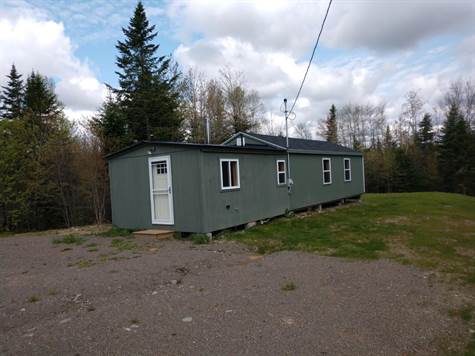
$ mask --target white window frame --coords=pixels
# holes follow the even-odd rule
[[[346,182],[351,182],[352,180],[351,162],[351,159],[349,158],[344,158],[343,162],[343,166],[344,180]],[[349,179],[346,179],[346,171],[350,172],[349,173]],[[348,161],[349,162],[348,167],[349,167],[347,170],[346,166],[346,162]]]
[[[286,160],[276,160],[277,185],[281,186],[287,184],[287,173]],[[284,181],[283,183],[279,182],[279,175],[282,173],[284,173]],[[283,162],[284,164],[284,169],[283,171],[279,171],[279,163],[280,163]]]
[[[323,158],[322,159],[322,176],[323,184],[326,185],[332,184],[332,177],[331,162],[331,158],[325,157]],[[328,172],[329,172],[330,179],[329,182],[325,182],[325,173]],[[325,161],[329,161],[329,169],[327,170],[325,170],[324,160]]]
[[[173,197],[171,164],[171,160],[170,156],[158,156],[156,157],[151,157],[148,159],[149,169],[149,188],[150,192],[151,214],[152,225],[160,224],[158,225],[174,225],[174,216]],[[169,220],[155,219],[154,193],[153,186],[153,164],[160,161],[166,161],[167,165],[168,184],[169,208]]]
[[[221,190],[227,190],[240,189],[240,172],[239,159],[231,158],[221,158],[220,161],[219,168],[221,180]],[[231,174],[231,162],[236,162],[237,170],[237,185],[235,186],[230,185],[229,187],[224,187],[223,184],[224,183],[223,178],[222,162],[228,162],[228,168],[229,166],[228,173],[228,179],[230,184],[232,183]]]

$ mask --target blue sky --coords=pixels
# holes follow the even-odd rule
[[[315,127],[333,102],[339,106],[349,102],[368,103],[385,103],[388,118],[396,119],[406,92],[415,89],[425,101],[427,111],[435,106],[451,82],[458,79],[473,80],[475,76],[475,2],[471,0],[442,1],[414,0],[348,1],[334,0],[316,59],[296,109],[297,119]],[[192,68],[208,77],[216,77],[224,67],[243,73],[247,87],[258,91],[263,100],[267,114],[279,118],[282,98],[295,96],[327,4],[326,1],[167,1],[148,1],[144,2],[149,21],[157,26],[161,54],[172,54],[184,72]],[[120,0],[116,1],[96,0],[81,1],[65,0],[3,0],[0,5],[0,85],[13,61],[24,74],[35,69],[55,79],[58,93],[72,119],[86,117],[94,113],[106,93],[103,83],[116,84],[115,66],[116,42],[122,38],[121,27],[126,26],[137,1]]]

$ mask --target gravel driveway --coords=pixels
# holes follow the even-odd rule
[[[223,242],[206,245],[194,245],[189,242],[174,240],[166,241],[140,240],[138,248],[120,252],[112,247],[110,238],[91,237],[80,246],[52,243],[52,237],[0,238],[0,355],[11,355],[269,355],[381,355],[434,354],[442,341],[458,338],[461,330],[457,321],[448,316],[447,307],[452,294],[430,280],[428,275],[414,268],[387,261],[354,262],[306,253],[285,252],[264,256],[257,256],[238,244]]]

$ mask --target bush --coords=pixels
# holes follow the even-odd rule
[[[211,241],[210,240],[205,234],[193,234],[191,237],[191,241],[195,244],[207,244]]]

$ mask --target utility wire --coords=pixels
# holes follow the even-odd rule
[[[304,76],[296,96],[294,101],[289,112],[292,112],[300,95],[302,89],[307,76],[312,62],[323,30],[329,11],[333,0],[329,0],[329,2],[322,24],[311,56]]]

